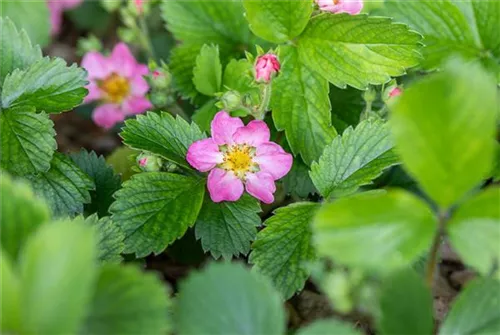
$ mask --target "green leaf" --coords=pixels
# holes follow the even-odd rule
[[[34,44],[39,44],[42,46],[46,46],[50,40],[50,23],[49,19],[50,15],[47,3],[43,1],[37,2],[29,2],[13,0],[1,0],[1,11],[0,15],[3,17],[9,17],[19,29],[24,29]],[[12,42],[17,43],[14,39]],[[20,54],[19,57],[23,57]]]
[[[398,335],[402,334],[413,335],[432,334],[434,326],[433,313],[433,297],[429,289],[425,284],[421,276],[411,269],[404,269],[391,275],[383,280],[380,296],[380,310],[381,312],[377,327],[381,334],[394,335]]]
[[[170,59],[169,68],[173,77],[173,85],[180,94],[182,98],[193,100],[199,96],[199,92],[197,91],[193,82],[193,69],[196,64],[196,59],[200,51],[201,47],[200,45],[179,45],[172,49]]]
[[[274,215],[264,222],[265,228],[258,233],[257,239],[252,245],[252,251],[249,261],[254,264],[254,269],[271,278],[275,286],[281,293],[286,300],[304,287],[305,282],[310,274],[309,263],[315,260],[315,252],[312,245],[310,224],[319,205],[315,203],[301,202],[277,209]]]
[[[216,99],[212,99],[207,102],[199,109],[193,114],[192,119],[200,128],[203,131],[210,132],[211,128],[211,122],[219,110],[215,104],[217,101]]]
[[[327,319],[323,320],[318,320],[313,322],[307,326],[298,330],[297,335],[318,335],[322,334],[339,335],[362,335],[361,332],[353,328],[353,326],[345,322],[339,321],[332,319]]]
[[[313,5],[312,0],[244,0],[243,2],[246,12],[246,18],[250,25],[250,29],[258,36],[266,40],[276,43],[282,43],[291,40],[302,32],[306,26],[313,11]]]
[[[177,239],[183,236],[187,229],[194,224],[202,205],[205,189],[204,179],[161,172],[149,172],[135,175],[128,181],[123,184],[123,188],[115,194],[117,200],[112,204],[110,211],[113,215],[112,219],[120,226],[125,235],[125,253],[134,253],[139,257],[146,256],[152,252],[157,254],[163,251],[166,247]]]
[[[122,261],[121,253],[124,251],[124,240],[125,236],[120,227],[108,217],[98,218],[96,214],[93,214],[85,219],[86,224],[93,227],[97,241],[98,251],[98,260],[102,262],[118,263]]]
[[[261,210],[260,206],[258,201],[248,195],[244,195],[241,199],[236,202],[227,202],[215,203],[209,199],[205,199],[203,206],[196,222],[195,231],[196,239],[201,239],[202,248],[205,252],[209,251],[216,260],[221,256],[226,259],[231,259],[232,256],[247,255],[250,249],[250,245],[257,235],[257,226],[260,226],[261,220],[258,214]]]
[[[439,333],[440,335],[457,334],[479,335],[496,334],[500,333],[500,282],[491,278],[483,278],[475,280],[467,285],[464,290],[453,303],[452,307],[445,320]]]
[[[237,60],[232,58],[225,68],[223,78],[223,86],[231,90],[237,91],[241,93],[246,93],[253,90],[257,90],[259,89],[252,85],[253,79],[251,75],[253,66],[247,59],[243,59]]]
[[[185,158],[189,147],[192,143],[206,137],[195,123],[190,124],[180,117],[174,118],[170,114],[163,112],[160,114],[149,112],[144,115],[138,115],[136,119],[130,119],[125,122],[125,129],[119,134],[123,139],[125,144],[135,149],[144,150],[157,154],[174,163],[186,168],[191,168]]]
[[[377,119],[363,120],[354,130],[351,126],[345,130],[342,136],[337,136],[325,149],[318,162],[314,162],[311,166],[310,176],[315,186],[325,198],[344,196],[356,192],[360,186],[368,184],[386,169],[398,163],[399,159],[392,151],[393,146],[388,125],[383,120]]]
[[[319,255],[329,257],[336,263],[344,265],[362,268],[378,272],[385,272],[409,265],[429,248],[437,227],[437,221],[429,207],[421,200],[403,190],[393,190],[386,193],[364,193],[337,200],[322,207],[313,222],[313,240]]]
[[[30,238],[21,254],[19,265],[22,291],[21,310],[23,334],[75,334],[87,311],[87,305],[90,300],[96,272],[95,259],[96,255],[94,234],[91,229],[78,222],[62,221],[43,226]]]
[[[2,88],[6,76],[15,69],[19,69],[24,70],[32,63],[42,58],[42,53],[39,46],[32,46],[31,42],[28,37],[25,31],[18,31],[11,20],[0,17],[0,88]]]
[[[0,278],[2,279],[0,282],[0,290],[2,293],[0,296],[0,306],[8,306],[8,308],[2,308],[0,311],[0,330],[5,334],[14,334],[19,331],[21,323],[21,303],[20,299],[21,297],[20,282],[16,272],[12,265],[11,261],[3,249],[0,252]]]
[[[112,167],[113,171],[121,177],[122,181],[126,181],[133,175],[138,172],[132,170],[133,167],[137,166],[136,157],[140,152],[126,146],[122,146],[117,148],[106,158],[106,162]]]
[[[180,292],[177,299],[176,323],[178,328],[176,333],[180,335],[211,334],[239,334],[243,335],[266,334],[283,334],[285,330],[285,317],[280,296],[273,288],[269,281],[257,273],[251,272],[241,264],[221,263],[212,263],[200,273],[191,274],[180,286]]]
[[[491,170],[494,156],[495,135],[498,100],[495,82],[476,64],[467,64],[454,59],[447,66],[446,71],[426,78],[408,88],[393,107],[392,120],[392,128],[398,152],[406,169],[420,184],[423,190],[441,207],[446,207],[458,201],[467,192],[487,177]]]
[[[68,68],[64,59],[58,58],[51,59],[47,58],[43,58],[35,62],[24,70],[16,69],[6,77],[2,91],[2,109],[17,107],[28,108],[35,107],[37,111],[44,111],[48,113],[57,113],[69,110],[81,103],[88,91],[84,86],[87,84],[85,71],[74,64]]]
[[[342,88],[349,85],[359,89],[365,89],[368,84],[382,84],[388,82],[392,76],[399,76],[405,74],[405,69],[417,65],[419,61],[418,49],[421,38],[419,34],[410,30],[406,25],[393,23],[389,18],[358,15],[323,13],[312,18],[309,24],[297,42],[301,60],[306,65],[335,85]]]
[[[14,108],[0,111],[0,159],[1,167],[14,175],[25,175],[30,173],[43,172],[47,171],[50,167],[50,163],[54,152],[57,146],[55,138],[55,132],[53,128],[53,123],[45,113],[35,113],[34,108]]]
[[[318,193],[309,175],[309,168],[299,158],[295,158],[293,163],[292,168],[288,174],[283,178],[283,181],[286,192],[291,194],[300,198],[307,198],[309,194]]]
[[[450,241],[453,247],[461,257],[464,262],[475,269],[483,275],[488,276],[496,269],[496,277],[500,280],[500,272],[497,267],[500,263],[500,249],[498,243],[500,239],[500,188],[496,187],[490,187],[463,203],[456,211],[447,225],[447,229]]]
[[[355,127],[360,121],[361,113],[366,109],[366,103],[362,95],[363,91],[348,86],[344,89],[341,89],[333,85],[330,85],[330,100],[332,108],[332,124],[340,134],[341,133],[350,126]]]
[[[337,133],[331,125],[330,103],[328,96],[328,82],[301,62],[296,48],[288,46],[281,48],[281,58],[282,66],[280,75],[274,80],[271,103],[273,119],[278,130],[285,130],[287,139],[294,154],[300,154],[308,165],[320,156],[324,148],[334,137]]]
[[[96,189],[90,192],[91,200],[90,204],[85,205],[85,212],[88,214],[97,213],[101,217],[108,215],[108,211],[109,207],[114,200],[112,196],[119,189],[121,184],[121,180],[120,176],[115,174],[111,166],[107,164],[103,156],[99,156],[93,151],[89,152],[82,148],[79,153],[72,153],[70,157],[82,171],[86,173],[93,181]]]
[[[88,203],[92,200],[88,190],[93,190],[95,186],[92,180],[84,173],[79,168],[70,158],[60,153],[56,152],[52,160],[50,169],[46,172],[27,176],[31,183],[36,194],[46,200],[52,210],[53,216],[65,216],[83,212],[83,204]]]
[[[213,96],[221,90],[222,72],[222,66],[220,61],[218,45],[204,45],[201,49],[196,59],[196,65],[193,70],[193,82],[195,85],[196,89],[204,95]]]
[[[144,273],[132,265],[122,266],[111,264],[102,266],[97,282],[92,301],[89,307],[89,313],[80,332],[82,334],[146,334],[150,335],[168,334],[170,329],[168,314],[169,301],[168,294],[165,284],[153,273]]]
[[[0,222],[1,234],[0,233],[2,251],[6,252],[13,260],[17,259],[18,252],[30,234],[37,229],[37,227],[47,222],[50,216],[47,205],[35,197],[30,187],[25,183],[21,181],[13,181],[5,172],[0,172],[0,208],[1,218]]]

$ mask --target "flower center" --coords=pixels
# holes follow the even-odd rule
[[[234,145],[229,147],[223,147],[222,150],[224,153],[223,162],[220,167],[226,170],[234,172],[237,177],[244,180],[246,172],[255,172],[259,171],[259,165],[252,160],[255,155],[255,148],[247,145]]]
[[[129,83],[127,79],[113,72],[111,75],[102,81],[99,85],[100,89],[105,93],[105,100],[114,103],[120,103],[128,96],[130,89]]]

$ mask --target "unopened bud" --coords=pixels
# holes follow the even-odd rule
[[[273,75],[277,74],[280,70],[281,66],[279,61],[276,55],[271,53],[268,53],[258,57],[255,63],[254,70],[255,68],[255,80],[258,82],[262,82],[266,83],[270,82]]]
[[[221,96],[220,100],[222,104],[222,108],[227,111],[232,111],[237,109],[241,107],[242,98],[241,97],[240,93],[236,91],[227,91]]]
[[[162,166],[162,159],[152,154],[148,153],[141,153],[141,154],[137,156],[136,160],[138,165],[139,165],[140,170],[146,172],[155,172],[160,171],[160,170]]]

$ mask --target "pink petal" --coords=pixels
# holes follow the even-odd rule
[[[230,144],[230,145],[234,143],[233,139],[233,135],[237,129],[244,126],[244,125],[240,118],[232,117],[225,111],[219,111],[215,116],[211,124],[211,133],[215,143],[219,145]]]
[[[144,76],[149,74],[149,70],[147,66],[143,64],[137,64],[134,73],[141,76]]]
[[[287,174],[290,170],[292,166],[293,160],[293,156],[285,151],[277,144],[273,142],[268,142],[258,146],[256,152],[256,156],[253,160],[258,163],[261,171],[269,173],[276,180],[281,178]]]
[[[124,115],[117,105],[109,104],[105,104],[97,107],[94,111],[91,117],[97,125],[102,127],[108,129],[112,128],[115,124],[124,120]]]
[[[189,164],[198,170],[202,172],[206,172],[214,168],[218,164],[223,162],[223,154],[219,151],[219,147],[213,140],[212,138],[200,140],[195,142],[189,147],[186,158]]]
[[[130,81],[132,95],[140,96],[144,96],[149,90],[149,86],[146,80],[141,76],[143,75],[137,75],[136,73]]]
[[[212,200],[217,203],[223,201],[237,201],[242,195],[244,190],[242,181],[235,176],[233,172],[227,171],[217,168],[215,168],[209,173],[207,186]]]
[[[62,23],[62,20],[63,10],[60,4],[56,1],[48,1],[48,6],[50,14],[51,32],[51,36],[57,35],[60,31]]]
[[[344,0],[343,5],[341,9],[338,13],[345,12],[351,14],[351,15],[355,15],[360,13],[363,7],[363,1],[361,0]]]
[[[139,114],[144,113],[144,112],[153,108],[153,106],[150,101],[146,98],[141,96],[131,96],[124,101],[122,107],[124,114],[127,115]]]
[[[267,204],[273,203],[274,199],[273,193],[276,191],[276,188],[273,177],[268,173],[261,171],[257,173],[248,173],[246,176],[246,189],[249,194],[263,202]]]
[[[86,87],[88,90],[88,95],[85,97],[84,102],[84,103],[88,103],[93,101],[98,100],[101,98],[101,91],[97,85],[96,82],[92,81],[90,81],[90,82]]]
[[[238,144],[248,144],[252,146],[257,146],[270,140],[270,131],[266,123],[262,121],[258,120],[253,120],[243,127],[237,129],[233,136],[234,142]]]
[[[88,80],[97,79],[104,79],[109,76],[112,72],[112,70],[108,59],[104,57],[104,56],[97,52],[88,52],[83,58],[81,66],[87,70],[88,74]]]
[[[125,43],[118,43],[114,48],[110,57],[110,62],[114,72],[128,78],[133,76],[135,71],[137,67],[137,62],[135,58],[128,47]]]

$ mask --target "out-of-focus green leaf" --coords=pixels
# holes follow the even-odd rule
[[[211,96],[220,91],[222,78],[222,66],[220,61],[218,45],[204,45],[201,49],[196,59],[196,64],[193,70],[193,82],[198,91],[205,95]]]
[[[0,16],[10,18],[18,28],[25,30],[30,39],[34,44],[38,44],[45,47],[49,42],[50,36],[50,23],[49,19],[50,15],[46,1],[40,1],[34,2],[28,1],[6,0],[2,0],[0,5],[1,9]],[[23,55],[19,55],[19,57],[23,57]],[[2,44],[3,42],[3,35],[2,37]]]
[[[0,289],[2,293],[0,296],[0,306],[3,306],[0,312],[0,330],[5,334],[13,334],[20,331],[21,325],[21,294],[19,278],[14,268],[11,260],[3,249],[0,249]],[[8,309],[4,307],[8,305]]]
[[[192,119],[200,128],[202,131],[209,132],[211,127],[211,122],[219,110],[215,104],[218,100],[214,99],[207,102],[199,109],[193,114]]]

